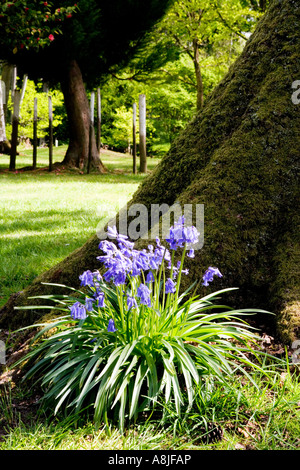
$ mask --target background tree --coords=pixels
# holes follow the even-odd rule
[[[177,0],[167,14],[156,27],[155,34],[159,37],[166,37],[169,44],[171,38],[180,52],[186,54],[193,65],[194,73],[194,78],[186,78],[190,83],[194,83],[196,90],[196,100],[197,110],[202,109],[204,98],[204,88],[202,70],[203,62],[209,56],[218,55],[229,64],[240,52],[247,38],[247,33],[252,31],[259,14],[243,0]]]
[[[225,74],[230,66],[241,52],[246,42],[244,35],[252,33],[260,13],[257,4],[255,9],[248,0],[226,0],[226,2],[209,2],[205,0],[178,0],[170,8],[167,14],[147,36],[147,45],[122,73],[114,72],[102,86],[102,97],[103,109],[102,132],[103,142],[112,148],[122,151],[127,147],[128,135],[130,134],[132,103],[138,101],[139,93],[145,93],[147,97],[147,155],[161,155],[166,151],[178,132],[183,129],[196,113],[196,101],[200,108],[205,99]],[[198,52],[196,64],[194,60],[194,51]]]
[[[145,34],[162,15],[169,4],[168,0],[153,0],[147,3],[147,9],[137,0],[113,0],[109,2],[102,0],[81,0],[75,14],[70,13],[68,9],[75,6],[66,0],[59,2],[31,2],[30,8],[26,6],[25,0],[18,0],[7,5],[2,20],[2,26],[7,26],[16,13],[25,18],[20,27],[19,45],[12,46],[12,35],[4,32],[0,35],[1,58],[18,65],[19,69],[28,73],[29,77],[36,79],[42,78],[51,85],[60,84],[64,97],[68,117],[70,138],[69,145],[64,161],[64,165],[83,166],[87,164],[89,135],[89,106],[85,86],[91,89],[118,63],[118,68],[130,61],[137,49],[142,46],[142,41]],[[31,28],[30,43],[26,43],[26,17],[36,10],[41,24],[38,28]],[[51,43],[41,48],[32,45],[39,44],[44,27],[48,24],[49,18],[61,27],[43,39]],[[93,135],[92,150],[92,162],[94,167],[101,171],[103,167],[98,152],[94,136]],[[9,29],[10,34],[14,31]]]

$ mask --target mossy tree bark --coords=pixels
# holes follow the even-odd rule
[[[200,278],[209,265],[217,266],[224,275],[210,288],[241,287],[237,295],[229,300],[236,306],[266,308],[275,312],[277,330],[282,340],[289,342],[300,336],[299,250],[299,185],[298,177],[300,146],[300,105],[295,105],[291,99],[293,82],[300,78],[300,5],[293,0],[274,0],[244,49],[243,53],[211,95],[195,118],[177,139],[169,152],[151,175],[147,177],[134,196],[130,204],[143,203],[150,209],[151,204],[172,204],[176,201],[182,203],[205,204],[205,244],[191,264],[189,278]],[[61,263],[39,277],[28,289],[11,299],[2,310],[0,317],[0,327],[12,327],[38,319],[38,312],[31,312],[31,318],[17,311],[13,314],[13,306],[28,302],[27,297],[45,290],[40,281],[57,282],[78,285],[78,277],[83,270],[97,268],[98,240],[95,235],[82,247]]]

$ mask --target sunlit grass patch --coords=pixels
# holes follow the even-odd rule
[[[17,158],[17,173],[6,171],[9,164],[9,156],[0,155],[0,179],[1,183],[0,202],[0,305],[4,304],[10,295],[25,288],[35,277],[60,261],[85,242],[88,238],[96,233],[96,228],[100,227],[117,213],[119,209],[125,205],[146,175],[132,175],[132,160],[130,156],[113,152],[101,153],[101,157],[109,171],[105,174],[81,174],[77,171],[48,172],[47,170],[20,172],[18,169],[31,165],[32,161],[32,149],[21,148]],[[41,148],[38,152],[38,162],[40,167],[46,167],[48,163],[48,148]],[[54,147],[54,161],[61,161],[66,150],[66,146]],[[153,168],[158,160],[149,158],[149,168]]]

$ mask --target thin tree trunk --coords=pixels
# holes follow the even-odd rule
[[[133,174],[136,174],[137,172],[136,159],[136,103],[134,103],[133,106],[133,142],[132,146],[133,164]]]
[[[2,84],[0,84],[0,151],[2,148],[4,143],[7,139],[6,137],[5,122],[3,104],[3,95]]]
[[[3,121],[0,125],[5,128],[6,121],[7,117],[7,105],[9,93],[11,87],[12,79],[13,66],[6,64],[4,64],[2,68],[2,80],[4,84],[5,93],[2,94],[3,108],[3,118],[2,116]],[[2,152],[10,155],[11,151],[11,145],[9,141],[8,141],[6,137],[5,140],[2,140],[1,145],[1,150]],[[2,139],[4,138],[2,134]]]
[[[97,90],[97,148],[99,152],[99,156],[101,152],[101,119],[102,121],[101,114],[101,91],[99,87]]]
[[[201,110],[203,106],[203,83],[200,64],[199,53],[199,49],[198,40],[194,38],[193,43],[193,61],[196,79],[197,99],[196,103],[197,109],[197,111]]]
[[[140,172],[142,173],[146,173],[147,171],[147,164],[146,141],[146,101],[145,94],[144,96],[143,94],[139,96],[139,140],[140,162]]]
[[[85,169],[88,163],[89,147],[89,138],[90,112],[88,100],[80,69],[76,61],[72,60],[68,67],[65,79],[61,83],[61,88],[63,93],[69,124],[69,137],[70,137],[68,149],[64,159],[62,163],[67,166]],[[95,137],[95,131],[92,132],[91,153],[91,168],[100,172],[104,172],[105,168],[100,159]]]
[[[10,171],[14,171],[16,167],[16,157],[17,153],[18,137],[19,116],[20,98],[20,93],[17,89],[14,92],[14,105],[12,121],[12,127],[11,148],[10,162],[9,169]]]

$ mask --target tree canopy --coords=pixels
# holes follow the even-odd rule
[[[85,89],[99,84],[116,64],[120,68],[130,60],[143,43],[146,33],[164,13],[170,3],[170,0],[152,0],[147,3],[147,10],[141,0],[113,0],[109,2],[102,0],[81,0],[77,5],[70,4],[69,0],[48,2],[35,0],[27,4],[27,0],[17,0],[4,6],[2,10],[1,24],[4,32],[0,37],[1,46],[0,58],[18,66],[19,72],[27,73],[29,78],[45,80],[50,86],[60,85],[63,95],[68,118],[70,140],[68,149],[63,162],[64,165],[83,168],[90,167],[101,172],[105,171],[99,156],[94,130],[90,136],[90,109]],[[26,19],[27,15],[33,20],[29,25],[30,34],[44,47],[26,46],[28,34]],[[18,44],[15,44],[13,39],[15,26],[10,27],[11,23],[15,25],[14,10],[20,21],[20,32],[17,36]],[[51,19],[51,23],[42,41],[38,40],[43,28]],[[36,8],[37,13],[36,24],[31,14]],[[56,29],[55,23],[60,24]]]
[[[113,0],[109,2],[102,0],[81,0],[75,5],[68,0],[47,2],[37,0],[30,2],[23,0],[17,0],[3,5],[4,13],[1,19],[3,29],[0,37],[1,49],[1,58],[17,64],[32,77],[43,78],[48,81],[59,82],[67,64],[72,60],[76,60],[81,70],[85,83],[90,84],[99,83],[99,79],[106,74],[111,66],[116,64],[120,66],[128,61],[133,55],[141,44],[143,36],[163,14],[170,2],[169,0],[153,0],[147,3],[147,10],[140,0]],[[35,15],[29,31],[27,20]],[[17,38],[14,34],[18,22],[19,28]],[[37,44],[45,47],[36,47]]]

